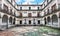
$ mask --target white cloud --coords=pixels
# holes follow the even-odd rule
[[[24,4],[26,5],[29,4],[35,4],[37,3],[26,2],[25,2],[21,4],[25,5]]]
[[[26,2],[22,2],[23,6],[25,4],[37,4],[35,3],[30,3],[36,1],[34,0],[23,0]],[[21,0],[16,0],[16,1],[19,5],[21,2]],[[40,4],[44,3],[42,2],[43,3],[38,3]]]
[[[44,4],[42,3],[44,2],[40,3],[38,4]]]
[[[36,0],[25,0],[25,2],[31,2]]]
[[[16,2],[20,2],[22,0],[15,0]]]
[[[36,1],[34,0],[24,0],[26,1],[22,4],[33,4],[30,2]]]

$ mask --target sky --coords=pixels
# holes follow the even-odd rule
[[[16,3],[20,5],[23,4],[42,4],[44,0],[16,0]]]

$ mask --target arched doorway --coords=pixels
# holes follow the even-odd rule
[[[38,20],[38,24],[40,24],[40,20]]]
[[[31,24],[31,20],[29,20],[29,24]]]
[[[51,20],[50,17],[47,17],[47,21],[49,25],[51,24]]]
[[[6,15],[5,14],[2,18],[2,23],[3,23],[2,27],[8,29],[8,16]]]
[[[22,24],[22,20],[20,20],[20,24]]]
[[[8,16],[6,15],[5,14],[2,18],[2,23],[8,23]]]
[[[45,26],[47,24],[46,19],[47,18],[44,18]]]
[[[12,23],[12,17],[9,18],[9,23],[13,24]]]
[[[57,26],[58,24],[58,19],[57,15],[53,15],[52,18],[52,25],[53,25]]]

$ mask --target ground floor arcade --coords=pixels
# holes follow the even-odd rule
[[[44,20],[44,24],[48,26],[60,28],[60,11],[55,13],[54,13],[50,15],[48,15],[43,18]]]
[[[41,18],[21,18],[19,21],[18,19],[19,23],[18,25],[41,25],[42,21],[41,23]]]
[[[5,13],[0,13],[0,29],[3,29],[1,28],[6,29],[7,28],[15,25],[16,19],[14,16],[9,15]]]

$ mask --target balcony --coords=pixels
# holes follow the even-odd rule
[[[8,15],[8,10],[0,8],[0,12],[7,13]]]
[[[8,9],[7,11],[5,7],[3,10],[0,6],[0,12],[8,14],[13,16],[17,16],[15,14],[9,13]],[[12,12],[12,11],[11,10],[11,12]]]
[[[44,14],[44,16],[42,17],[49,15],[57,12],[60,11],[60,6],[57,10],[57,8],[53,10],[51,10],[51,13]],[[50,11],[49,10],[49,12],[50,12]]]

